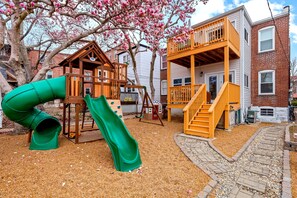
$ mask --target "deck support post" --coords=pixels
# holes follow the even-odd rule
[[[171,108],[169,108],[169,106],[171,102],[171,94],[170,90],[171,84],[171,62],[169,61],[167,61],[167,110],[168,108],[167,115],[168,113],[167,118],[167,119],[170,123],[171,119]]]
[[[196,56],[192,55],[190,57],[191,61],[190,59],[191,65],[191,98],[194,96],[195,92],[194,88],[195,82],[195,57]]]
[[[224,49],[224,82],[229,82],[229,46],[225,46]],[[227,106],[228,107],[227,110],[224,111],[225,120],[224,124],[224,128],[227,129],[229,128],[229,104]],[[228,104],[229,102],[229,83],[227,89],[228,95],[227,93],[228,100],[227,98]]]

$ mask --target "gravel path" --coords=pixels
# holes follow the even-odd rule
[[[179,134],[175,136],[176,143],[192,162],[200,168],[210,176],[213,180],[199,193],[198,197],[206,197],[210,195],[218,197],[236,197],[240,198],[245,197],[282,197],[283,165],[284,152],[283,147],[285,126],[274,126],[260,129],[237,154],[237,158],[227,158],[212,147],[211,141],[184,135],[185,134]],[[288,193],[286,197],[291,197]]]

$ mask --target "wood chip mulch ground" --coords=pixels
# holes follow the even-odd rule
[[[173,137],[174,134],[182,131],[183,123],[177,122],[173,122],[169,123],[165,121],[165,127],[157,125],[140,122],[136,119],[125,120],[127,127],[134,138],[138,141],[143,165],[140,169],[125,173],[116,171],[114,168],[111,153],[107,145],[104,140],[82,144],[74,144],[60,135],[59,141],[60,145],[58,149],[46,151],[33,151],[29,150],[26,135],[11,136],[6,134],[0,135],[0,142],[1,146],[0,155],[0,197],[195,197],[203,189],[210,179],[206,174],[195,165],[183,154],[175,143]]]
[[[227,156],[229,157],[233,157],[243,146],[253,135],[256,132],[262,127],[267,127],[273,125],[270,123],[261,123],[257,122],[259,123],[245,124],[234,126],[230,131],[220,130],[216,130],[215,133],[215,138],[216,138],[213,142],[214,146],[217,148]]]

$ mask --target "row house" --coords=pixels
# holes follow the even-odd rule
[[[193,26],[193,31],[181,42],[176,42],[176,37],[185,35],[178,35],[168,40],[167,53],[163,58],[161,70],[161,81],[160,86],[162,102],[167,94],[168,120],[171,121],[171,115],[182,110],[184,115],[184,133],[205,137],[214,137],[214,130],[219,125],[227,129],[232,124],[244,122],[247,115],[252,110],[260,121],[288,121],[289,61],[290,57],[289,42],[289,7],[285,7],[282,13],[273,17],[256,22],[252,22],[247,11],[244,6],[241,6]]]

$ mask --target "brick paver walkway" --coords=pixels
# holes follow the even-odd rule
[[[175,137],[176,142],[184,153],[198,166],[212,178],[216,185],[208,185],[197,197],[207,197],[210,193],[218,197],[248,198],[259,197],[282,197],[283,160],[284,150],[283,150],[285,126],[280,125],[280,126],[269,127],[261,129],[254,138],[241,152],[241,154],[238,159],[233,162],[228,160],[212,148],[208,142],[202,139],[180,134]]]

